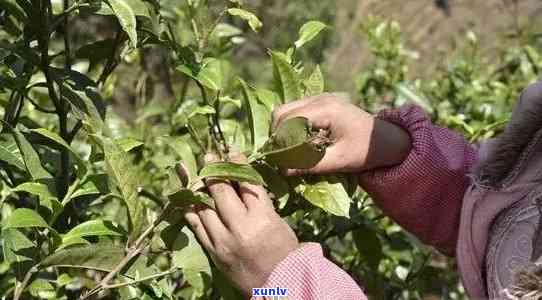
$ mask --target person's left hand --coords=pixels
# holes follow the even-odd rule
[[[231,183],[208,179],[207,184],[210,193],[215,201],[216,211],[210,208],[198,208],[185,213],[185,218],[190,225],[202,245],[208,252],[219,269],[238,286],[247,297],[252,296],[252,288],[262,287],[276,265],[284,259],[292,251],[296,250],[299,245],[298,239],[290,227],[275,211],[271,201],[264,187],[240,182],[237,190]],[[217,158],[207,156],[205,161],[213,161]]]

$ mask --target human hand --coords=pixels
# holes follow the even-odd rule
[[[298,248],[299,244],[296,236],[290,227],[275,211],[272,203],[266,191],[262,186],[258,186],[247,183],[239,183],[236,189],[232,183],[215,180],[208,180],[206,184],[211,195],[215,201],[216,211],[208,207],[196,209],[185,213],[185,218],[190,225],[201,244],[206,249],[217,266],[249,298],[252,294],[252,288],[262,287],[276,265],[284,259],[292,251]],[[216,157],[206,156],[206,162],[216,161]]]
[[[323,94],[321,95],[307,98],[280,106],[273,113],[273,123],[272,128],[276,129],[283,121],[295,117],[304,117],[308,119],[314,129],[322,129],[330,132],[330,137],[333,142],[331,146],[327,148],[325,156],[317,165],[310,169],[298,169],[286,171],[288,175],[313,174],[323,174],[349,172],[358,172],[375,168],[395,165],[401,163],[409,153],[411,145],[409,134],[397,125],[378,119],[349,102],[344,98],[334,94]]]

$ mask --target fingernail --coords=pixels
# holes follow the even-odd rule
[[[247,158],[246,157],[243,153],[236,151],[231,151],[228,156],[232,162],[239,163],[245,163],[247,162]]]
[[[219,158],[216,154],[212,153],[206,153],[204,157],[204,159],[206,163],[211,163],[216,162],[220,159]]]

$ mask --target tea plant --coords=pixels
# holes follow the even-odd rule
[[[298,40],[285,52],[269,51],[275,84],[269,89],[254,87],[235,75],[226,59],[241,31],[223,21],[227,16],[243,19],[254,32],[263,24],[237,0],[211,6],[205,1],[189,1],[176,5],[140,0],[64,1],[61,8],[50,1],[2,1],[5,25],[2,35],[2,79],[1,83],[3,116],[0,150],[2,185],[2,249],[4,254],[2,288],[3,297],[24,298],[86,298],[98,296],[164,298],[209,298],[220,290],[223,298],[236,297],[235,291],[219,275],[180,217],[182,209],[191,204],[214,205],[204,190],[203,180],[210,177],[265,184],[276,199],[277,209],[286,216],[311,203],[332,214],[348,218],[351,199],[344,186],[345,178],[325,177],[288,180],[279,175],[279,168],[309,168],[323,157],[329,141],[325,132],[313,132],[306,119],[299,118],[286,122],[270,136],[271,111],[278,105],[324,91],[324,82],[319,67],[307,72],[296,58],[296,51],[315,38],[327,25],[313,20],[300,28]],[[185,89],[191,84],[200,94],[195,96],[184,93],[168,107],[143,100],[138,108],[140,112],[131,129],[116,126],[115,116],[105,96],[113,83],[111,77],[121,60],[140,55],[141,49],[152,46],[168,50],[170,71],[186,78]],[[114,19],[117,27],[114,38],[90,41],[76,48],[70,37],[69,20],[95,14]],[[248,155],[249,164],[228,162],[228,153],[234,149]],[[203,166],[200,159],[207,152],[217,152],[224,161]],[[79,63],[89,62],[86,72]]]

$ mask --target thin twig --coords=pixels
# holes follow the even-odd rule
[[[67,142],[68,144],[72,144],[71,143],[79,131],[82,127],[83,124],[81,120],[78,120],[77,122],[72,129],[67,137],[66,143]]]
[[[174,268],[167,271],[148,276],[137,280],[133,280],[128,282],[121,283],[109,285],[105,285],[102,289],[111,289],[118,288],[143,282],[157,278],[169,275],[177,271],[177,268]]]
[[[227,155],[229,152],[229,147],[227,143],[219,121],[220,103],[220,91],[218,91],[217,94],[214,105],[215,112],[214,117],[214,123],[215,129],[216,129],[225,152]]]
[[[129,248],[126,256],[104,277],[97,286],[80,298],[83,300],[103,290],[105,286],[108,286],[109,281],[111,281],[130,261],[141,253],[144,249],[148,247],[148,243],[144,243],[148,235],[150,235],[154,230],[168,215],[171,210],[169,203],[163,210],[159,217],[154,221],[152,225],[147,228]]]
[[[17,286],[14,293],[14,297],[13,300],[17,300],[21,298],[22,293],[28,284],[32,276],[38,269],[38,265],[35,265],[26,273],[24,278],[20,285]]]
[[[218,130],[216,130],[216,126],[214,117],[212,115],[208,117],[208,119],[209,131],[212,142],[214,145],[222,161],[225,157],[225,156],[220,146],[220,138],[217,134]],[[200,90],[201,94],[204,104],[210,106],[210,102],[209,102],[205,88],[199,81],[195,80],[195,81],[197,85]]]

